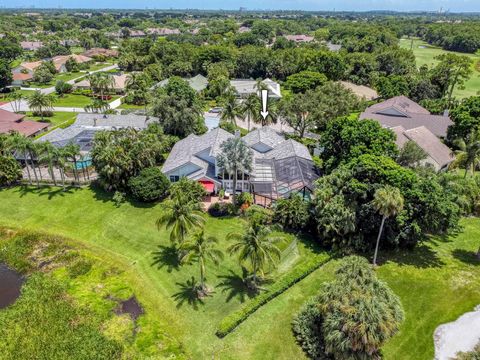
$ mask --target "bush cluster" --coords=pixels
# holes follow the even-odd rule
[[[137,199],[144,202],[151,202],[159,200],[165,197],[170,186],[170,182],[158,167],[150,167],[140,171],[139,175],[130,178],[128,183],[129,189],[133,196]]]

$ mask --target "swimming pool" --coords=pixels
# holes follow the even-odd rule
[[[219,118],[219,117],[209,113],[205,113],[204,115],[205,123],[209,131],[219,126],[220,119]]]
[[[77,161],[76,164],[76,169],[79,170],[92,166],[92,160],[90,159],[86,159],[82,161]]]

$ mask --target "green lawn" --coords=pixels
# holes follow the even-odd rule
[[[57,97],[57,99],[54,104],[55,107],[73,107],[82,108],[92,103],[92,98],[84,95],[68,94],[67,94],[62,97]],[[120,96],[112,96],[112,99],[109,101],[113,101],[119,97]]]
[[[304,359],[304,355],[296,344],[290,330],[291,319],[305,301],[317,293],[322,283],[331,278],[339,260],[331,261],[261,308],[224,339],[218,339],[214,334],[217,325],[223,317],[241,306],[249,297],[240,284],[238,277],[240,270],[234,259],[227,257],[217,269],[209,265],[207,271],[208,283],[215,286],[215,293],[201,303],[189,303],[190,297],[184,286],[192,276],[198,277],[196,265],[189,265],[178,268],[168,252],[167,232],[156,230],[155,221],[161,210],[161,204],[153,206],[125,203],[117,208],[105,193],[88,189],[78,189],[65,192],[48,188],[41,190],[17,187],[0,191],[0,225],[42,230],[70,237],[100,256],[120,262],[130,270],[134,291],[148,310],[155,312],[168,333],[178,338],[193,359]],[[439,324],[453,320],[480,302],[480,268],[473,255],[480,244],[480,219],[467,219],[463,221],[465,232],[449,239],[436,238],[428,244],[402,256],[396,253],[386,254],[381,251],[382,261],[388,260],[378,270],[379,274],[401,298],[407,318],[399,334],[388,343],[384,350],[386,359],[401,359],[430,360],[433,355],[433,331]],[[298,245],[284,257],[273,278],[277,278],[294,266],[310,258],[317,249],[310,246],[308,242],[298,241]],[[228,232],[242,228],[239,219],[217,219],[208,217],[206,227],[208,233],[217,236],[223,249],[228,246],[225,236]],[[159,262],[155,263],[154,254],[156,250]]]
[[[457,53],[444,50],[438,47],[433,46],[419,39],[413,39],[413,44],[411,39],[404,39],[406,38],[400,40],[400,47],[413,50],[416,58],[417,66],[427,65],[430,67],[438,62],[433,58],[436,56],[445,53],[453,53],[470,57],[473,61],[472,67],[473,73],[470,79],[465,84],[465,89],[455,89],[454,95],[460,98],[463,98],[477,95],[477,92],[480,91],[480,73],[475,66],[480,60],[480,55]]]
[[[64,128],[65,127],[74,122],[75,119],[77,114],[72,112],[54,112],[54,116],[50,117],[44,119],[49,121],[51,125],[51,128],[59,127],[59,126]],[[42,117],[34,116],[33,116],[31,112],[27,112],[27,118],[31,120],[40,121]]]
[[[117,109],[134,109],[138,110],[139,109],[143,110],[145,107],[142,105],[138,105],[122,103]]]

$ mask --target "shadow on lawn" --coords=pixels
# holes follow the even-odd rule
[[[191,306],[194,310],[198,310],[199,305],[204,305],[203,299],[199,297],[196,287],[197,283],[193,275],[190,280],[188,280],[183,283],[175,283],[180,287],[180,291],[172,295],[177,303],[177,308],[181,307],[186,303]]]
[[[32,186],[19,186],[16,190],[20,195],[21,198],[29,194],[35,194],[41,196],[47,196],[49,200],[55,197],[60,196],[62,197],[68,194],[72,194],[80,188],[67,186],[64,188],[60,187],[48,186],[42,186],[39,188]]]
[[[464,249],[456,249],[454,250],[453,250],[452,254],[456,259],[461,261],[466,264],[480,266],[480,260],[477,256],[477,253],[473,251],[468,251]]]
[[[242,303],[249,299],[253,298],[258,293],[254,289],[250,288],[245,284],[245,280],[248,275],[247,270],[242,266],[242,277],[230,269],[228,274],[220,276],[221,282],[216,286],[222,289],[222,293],[227,293],[226,300],[227,303],[231,301],[234,298],[238,298]]]
[[[93,182],[91,183],[90,188],[94,194],[95,199],[101,201],[105,203],[110,202],[114,202],[113,198],[116,191],[108,191],[104,190],[100,184]],[[126,194],[125,198],[125,202],[127,202],[131,205],[137,208],[151,208],[155,206],[157,202],[142,202],[138,201],[128,194]]]
[[[154,262],[150,266],[157,266],[157,270],[166,267],[169,273],[180,268],[180,261],[178,255],[178,251],[174,246],[169,246],[159,245],[158,248],[159,250],[152,253]]]
[[[381,265],[387,261],[391,261],[403,265],[409,265],[414,266],[418,268],[424,268],[441,267],[445,264],[438,255],[431,247],[424,243],[420,243],[412,250],[402,250],[386,252],[386,253],[379,252],[379,259],[378,263]]]

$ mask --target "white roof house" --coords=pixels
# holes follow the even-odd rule
[[[259,94],[260,90],[258,88],[258,81],[249,79],[236,79],[230,81],[230,85],[233,87],[240,97],[246,97],[251,94],[255,93]],[[269,91],[269,97],[276,98],[282,98],[280,84],[272,80],[267,78],[267,79],[260,81],[265,85]]]

